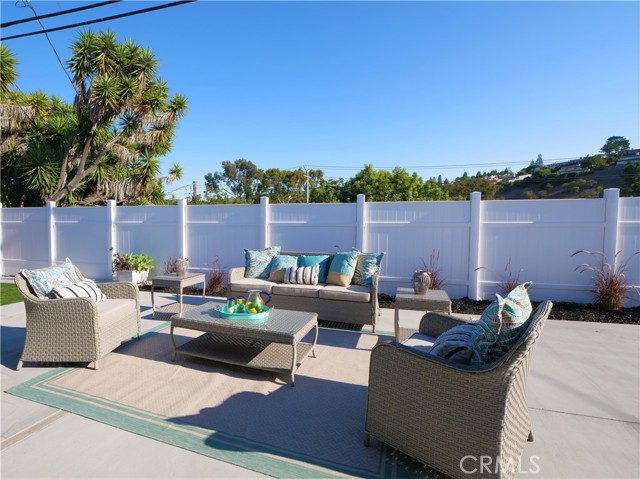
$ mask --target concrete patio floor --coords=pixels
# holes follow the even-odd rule
[[[520,477],[545,478],[640,478],[640,326],[548,321],[535,354],[529,384],[529,404],[535,440],[525,448]],[[1,307],[1,378],[2,384],[1,419],[2,442],[0,474],[2,478],[244,478],[265,477],[252,471],[206,457],[69,413],[4,393],[6,389],[42,374],[50,369],[26,365],[19,371],[15,370],[23,346],[25,315],[22,303]],[[141,291],[143,310],[143,330],[148,330],[160,322],[151,318],[150,293]],[[393,331],[393,310],[383,308],[378,331]],[[422,314],[412,311],[401,311],[401,320],[404,325],[416,324]],[[155,304],[163,306],[172,302],[175,296],[158,293]],[[200,297],[185,297],[185,301],[199,303]]]

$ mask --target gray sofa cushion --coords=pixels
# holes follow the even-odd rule
[[[351,285],[345,287],[327,284],[327,285],[321,288],[318,296],[323,299],[327,299],[358,302],[369,302],[371,298],[371,292],[370,288],[365,286]]]
[[[323,287],[319,285],[291,284],[277,284],[272,288],[272,293],[276,295],[290,296],[305,297],[310,297],[315,298],[319,297],[319,292]]]
[[[136,309],[136,301],[132,299],[107,299],[106,301],[96,302],[99,317],[101,322],[109,322],[116,321],[123,317],[128,317],[131,311]]]
[[[253,278],[243,278],[232,281],[234,282],[229,285],[230,290],[237,293],[237,292],[244,293],[251,289],[259,289],[266,292],[271,293],[275,283],[272,282],[265,279]]]

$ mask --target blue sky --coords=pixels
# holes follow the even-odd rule
[[[640,147],[640,4],[636,2],[199,2],[93,25],[92,30],[111,28],[122,40],[128,38],[152,48],[170,88],[188,97],[190,109],[178,127],[172,152],[162,159],[165,170],[178,161],[186,172],[183,180],[167,189],[181,198],[189,193],[194,180],[202,192],[206,173],[221,170],[221,162],[245,158],[262,168],[294,169],[303,165],[324,170],[326,178],[352,177],[367,163],[379,169],[401,166],[424,177],[454,178],[465,172],[524,168],[541,153],[546,163],[597,153],[608,137],[620,134],[630,140],[632,147]],[[24,92],[41,89],[72,102],[73,91],[44,34],[4,42],[20,60],[18,85]],[[111,5],[42,21],[47,28],[113,15],[162,3],[126,1]],[[78,29],[50,33],[51,39],[64,62]],[[84,5],[90,2],[33,1],[39,16]],[[32,11],[5,0],[1,2],[2,23],[33,16]],[[3,37],[40,29],[37,21],[2,29]]]

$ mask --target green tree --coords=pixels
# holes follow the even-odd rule
[[[628,165],[623,169],[622,173],[623,185],[621,189],[621,194],[625,196],[640,196],[640,162],[636,162]]]
[[[209,173],[205,176],[205,191],[210,200],[216,203],[245,203],[252,204],[259,203],[265,173],[249,160],[243,159],[239,159],[234,162],[226,161],[222,163],[223,172]]]
[[[187,107],[186,99],[180,95],[171,96],[164,80],[156,78],[157,62],[151,51],[130,41],[119,43],[112,32],[98,33],[82,32],[72,44],[68,68],[72,75],[76,98],[72,106],[39,92],[27,95],[10,91],[2,94],[2,113],[15,113],[11,118],[14,129],[6,128],[3,120],[3,187],[8,183],[4,180],[5,152],[9,152],[9,168],[13,168],[13,204],[40,204],[46,200],[87,204],[113,198],[131,202],[140,191],[136,178],[144,180],[155,198],[162,198],[161,184],[149,182],[149,172],[159,173],[159,168],[151,168],[158,161],[149,159],[166,154],[170,148],[176,122],[184,115]],[[5,131],[10,140],[5,142]]]
[[[495,182],[484,178],[466,177],[457,178],[457,179],[444,187],[453,201],[454,200],[468,200],[471,192],[477,191],[482,194],[483,199],[494,199],[496,192],[500,189],[500,185]]]
[[[605,143],[600,150],[606,156],[610,163],[614,163],[618,161],[622,155],[622,153],[630,148],[630,143],[625,137],[621,136],[612,136],[607,139]]]

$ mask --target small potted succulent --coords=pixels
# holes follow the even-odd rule
[[[153,260],[150,256],[143,254],[136,254],[132,253],[126,254],[115,253],[113,256],[112,269],[115,274],[118,281],[138,283],[143,283],[147,281],[150,269],[154,267]]]

